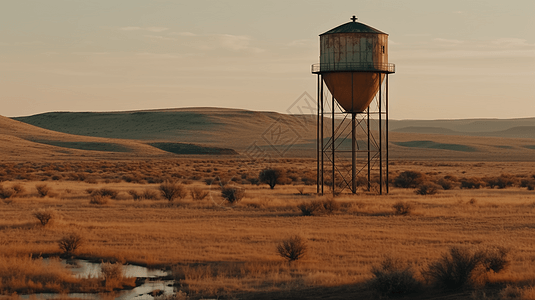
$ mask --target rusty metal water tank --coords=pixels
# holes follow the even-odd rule
[[[388,34],[357,21],[354,15],[352,21],[339,26],[320,35],[320,63],[312,66],[312,73],[321,73],[329,90],[345,112],[359,113],[365,111],[378,91],[380,82],[384,80],[385,74],[394,73],[394,65],[388,63]]]

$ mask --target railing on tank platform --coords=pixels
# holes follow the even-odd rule
[[[339,63],[320,63],[312,65],[312,73],[317,74],[317,73],[332,72],[370,72],[391,73],[395,73],[395,64],[389,63],[366,63],[344,62]]]

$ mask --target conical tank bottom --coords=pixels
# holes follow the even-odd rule
[[[385,75],[371,72],[340,72],[338,73],[327,73],[323,74],[323,78],[329,90],[336,100],[345,111],[346,112],[362,112],[366,110],[379,90],[379,80],[383,82]]]

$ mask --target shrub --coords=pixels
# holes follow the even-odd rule
[[[110,196],[103,196],[97,193],[98,194],[95,194],[91,195],[90,200],[90,204],[102,205],[106,205],[109,201],[110,200]]]
[[[44,197],[50,194],[51,188],[49,187],[45,184],[39,184],[35,186],[36,189],[38,194],[40,197]]]
[[[535,190],[535,184],[528,184],[527,187],[528,190]]]
[[[99,195],[103,197],[108,197],[112,199],[116,199],[118,195],[118,191],[111,189],[106,188],[102,188],[98,190],[95,190],[90,194],[95,195]]]
[[[484,252],[483,265],[486,271],[491,271],[497,273],[505,269],[510,265],[510,261],[508,257],[509,249],[502,247],[497,247],[492,249],[488,249]]]
[[[394,210],[394,214],[397,215],[410,215],[414,209],[414,206],[410,203],[409,202],[397,201],[392,207]]]
[[[310,216],[314,215],[314,213],[322,209],[322,205],[319,201],[313,200],[315,201],[305,201],[297,205],[297,206],[301,211],[303,216]]]
[[[62,237],[58,242],[59,247],[63,252],[65,254],[72,254],[78,249],[83,246],[84,242],[84,240],[82,236],[76,233],[75,233],[70,234],[70,235]]]
[[[145,189],[142,195],[142,198],[148,200],[157,200],[159,199],[159,195],[158,194],[155,190],[146,188],[148,189]]]
[[[108,262],[106,263],[102,263],[101,266],[101,274],[103,278],[107,281],[114,280],[121,280],[123,277],[123,265],[120,263],[112,263]]]
[[[399,295],[408,294],[414,292],[419,288],[420,284],[415,278],[411,266],[403,264],[400,260],[396,260],[392,258],[387,258],[382,261],[380,265],[372,267],[372,271],[373,277],[370,283],[370,288],[385,296],[392,295]]]
[[[51,220],[55,218],[56,214],[56,211],[52,209],[40,209],[34,212],[33,211],[33,216],[38,219],[43,226],[47,225]]]
[[[456,184],[457,183],[453,181],[448,179],[446,177],[444,178],[440,178],[437,182],[437,184],[441,186],[444,190],[450,190],[455,188]]]
[[[474,283],[476,278],[479,274],[476,274],[477,267],[481,265],[485,257],[484,251],[478,251],[472,252],[467,249],[456,247],[452,247],[448,252],[443,254],[441,258],[436,262],[430,264],[423,274],[437,285],[449,289],[459,289],[470,285]]]
[[[517,184],[518,180],[516,177],[510,174],[502,174],[498,177],[485,178],[485,182],[486,181],[488,186],[492,188],[497,187],[500,189],[503,189],[514,185]]]
[[[415,191],[416,194],[421,195],[433,195],[437,193],[440,187],[440,186],[434,183],[430,182],[425,182],[417,186],[417,188]]]
[[[405,171],[401,173],[394,179],[394,184],[396,187],[409,188],[414,188],[418,185],[424,182],[426,177],[423,173],[416,171]]]
[[[166,181],[161,184],[160,183],[159,189],[161,193],[162,196],[169,201],[174,201],[175,198],[179,198],[182,199],[186,197],[187,193],[183,185],[177,183],[177,182]]]
[[[14,184],[11,188],[14,190],[15,194],[14,196],[20,196],[25,192],[25,188],[22,185],[18,184]]]
[[[298,260],[304,257],[306,253],[307,247],[305,239],[297,235],[291,237],[280,242],[277,246],[277,251],[280,256],[290,262]]]
[[[141,200],[143,197],[143,195],[135,190],[130,190],[129,189],[128,194],[131,195],[134,200]]]
[[[473,177],[471,178],[465,178],[461,179],[461,188],[472,189],[478,189],[485,185],[486,184],[479,179],[480,178]]]
[[[277,183],[277,182],[281,176],[281,170],[277,169],[265,169],[260,172],[259,177],[259,181],[263,183],[267,183],[270,187],[271,189],[275,189],[274,188]]]
[[[231,186],[226,186],[222,187],[222,197],[232,204],[237,202],[241,200],[245,195],[245,189],[237,187]]]
[[[331,198],[332,199],[327,199],[322,201],[321,204],[322,208],[326,213],[331,214],[340,209],[340,204],[335,200]]]
[[[195,187],[190,190],[191,195],[193,200],[202,200],[206,198],[208,196],[209,192],[202,189],[198,187]]]
[[[6,188],[1,185],[0,186],[0,198],[3,199],[8,199],[15,195],[17,193],[11,188]]]

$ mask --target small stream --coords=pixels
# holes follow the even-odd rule
[[[126,277],[147,278],[143,284],[133,289],[118,291],[111,293],[96,294],[90,293],[71,293],[67,294],[45,293],[26,295],[20,295],[24,299],[53,299],[66,298],[89,299],[118,299],[122,300],[139,299],[154,299],[150,292],[158,290],[163,292],[163,295],[174,295],[173,285],[174,281],[160,279],[171,275],[171,271],[165,271],[157,269],[149,269],[145,267],[133,265],[123,265],[123,275]],[[98,278],[101,274],[101,263],[95,263],[80,259],[66,260],[61,259],[60,263],[70,270],[76,278]],[[45,264],[50,261],[49,259],[42,259]]]

